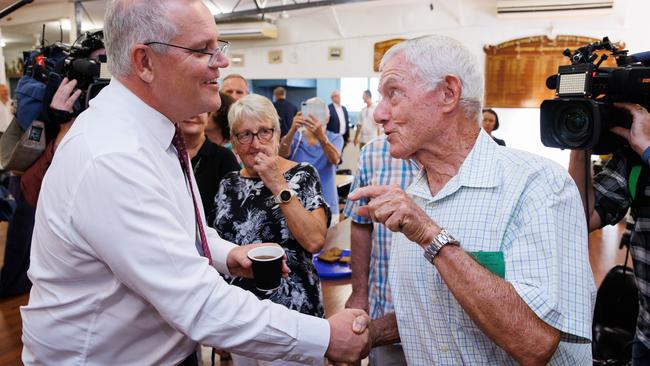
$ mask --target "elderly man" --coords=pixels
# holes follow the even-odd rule
[[[236,74],[230,74],[224,78],[220,90],[224,93],[231,96],[236,101],[249,94],[249,90],[247,81],[242,75]]]
[[[591,318],[594,283],[587,255],[587,232],[578,190],[569,175],[557,164],[531,154],[498,146],[479,126],[483,91],[482,71],[471,53],[457,41],[441,36],[429,36],[400,43],[387,52],[383,59],[379,90],[383,97],[375,112],[375,119],[385,128],[392,158],[414,158],[423,170],[405,191],[396,186],[369,186],[355,190],[348,198],[370,200],[357,211],[397,233],[393,239],[389,275],[399,333],[395,330],[395,316],[378,319],[371,324],[372,344],[388,344],[400,337],[409,365],[501,365],[518,364],[591,365]]]
[[[114,77],[79,118],[62,141],[46,175],[37,209],[29,276],[33,283],[29,304],[21,309],[23,321],[24,364],[161,365],[192,364],[192,355],[197,343],[214,346],[257,359],[280,359],[302,363],[323,363],[323,356],[348,362],[365,355],[368,334],[354,335],[354,320],[365,319],[362,311],[343,311],[327,320],[304,315],[267,301],[261,302],[251,293],[226,284],[217,271],[250,276],[250,261],[245,257],[253,245],[239,247],[223,240],[206,225],[199,194],[177,123],[200,113],[218,109],[220,102],[218,91],[219,68],[228,66],[227,44],[218,40],[214,19],[200,0],[118,0],[108,3],[105,20],[105,33],[110,69]]]

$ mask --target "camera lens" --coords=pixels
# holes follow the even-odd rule
[[[570,105],[565,108],[558,110],[555,121],[555,130],[560,141],[568,147],[580,147],[586,143],[591,139],[593,126],[591,115],[590,111],[581,105]]]

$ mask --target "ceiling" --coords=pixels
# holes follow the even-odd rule
[[[69,18],[74,12],[74,0],[36,0],[24,6],[0,20],[0,26],[3,41],[10,47],[30,47],[40,42],[44,23],[45,27],[44,39],[48,42],[53,42],[62,39],[66,42],[70,42],[70,21],[61,22],[61,18]],[[218,22],[230,21],[234,18],[251,17],[261,18],[262,12],[264,17],[295,16],[309,8],[332,5],[369,2],[375,0],[202,0],[214,15]],[[82,30],[98,29],[103,27],[103,22],[106,0],[78,0],[81,5]],[[18,1],[15,0],[0,0],[0,9],[4,9]],[[287,10],[281,15],[283,9]]]

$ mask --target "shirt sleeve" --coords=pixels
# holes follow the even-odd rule
[[[113,153],[109,159],[102,156],[95,158],[84,173],[71,206],[71,223],[83,251],[103,262],[119,281],[150,303],[167,323],[198,343],[229,350],[249,357],[266,360],[281,359],[308,364],[321,363],[328,345],[330,328],[326,320],[307,316],[268,301],[260,301],[251,293],[227,284],[205,258],[199,256],[195,248],[195,234],[187,232],[178,218],[179,212],[173,196],[158,176],[153,164],[134,154]],[[215,262],[221,263],[229,250],[227,241],[219,240],[214,230],[208,229],[210,243]],[[82,197],[94,197],[92,202],[83,201]]]
[[[516,207],[502,243],[505,258],[506,280],[510,282],[523,300],[541,320],[562,332],[562,340],[570,342],[588,343],[591,339],[592,306],[595,295],[595,286],[589,262],[587,229],[579,193],[572,179],[559,166],[542,170],[530,179]]]
[[[631,202],[628,186],[629,169],[628,165],[629,160],[622,151],[618,151],[606,165],[600,173],[595,176],[593,185],[594,191],[594,208],[600,217],[602,226],[617,224],[626,215]]]
[[[370,180],[370,173],[372,169],[372,164],[371,160],[372,156],[372,144],[367,144],[361,151],[359,159],[358,168],[355,178],[350,187],[350,192],[353,192],[355,189],[367,186]],[[366,197],[357,201],[347,200],[344,209],[344,215],[350,218],[354,222],[358,224],[370,224],[373,222],[368,218],[356,214],[356,211],[360,206],[367,205],[369,201]]]

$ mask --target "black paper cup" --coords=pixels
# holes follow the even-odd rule
[[[252,268],[255,286],[259,291],[271,291],[276,290],[280,286],[282,275],[282,259],[285,253],[283,248],[276,246],[261,246],[253,249],[248,252],[248,257],[252,262]]]

